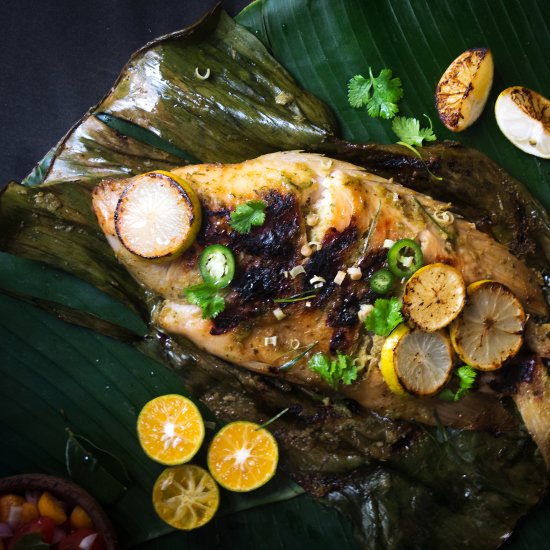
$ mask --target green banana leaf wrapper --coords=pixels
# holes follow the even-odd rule
[[[82,119],[21,184],[10,183],[0,198],[0,247],[4,252],[44,263],[80,278],[125,305],[124,313],[113,317],[114,308],[79,302],[69,295],[48,296],[37,287],[27,293],[23,284],[16,285],[6,274],[10,256],[3,256],[3,291],[25,299],[70,321],[131,343],[147,356],[170,367],[182,379],[187,390],[222,422],[245,418],[263,423],[285,408],[289,411],[270,426],[281,446],[282,468],[311,494],[350,517],[362,548],[495,548],[508,537],[519,519],[541,500],[550,482],[539,452],[519,422],[515,431],[497,434],[436,428],[380,417],[344,401],[326,405],[320,396],[283,382],[258,376],[203,353],[190,343],[152,330],[143,338],[144,329],[158,298],[142,289],[116,261],[92,214],[90,192],[102,178],[122,178],[155,169],[167,169],[190,162],[236,162],[275,150],[306,149],[349,160],[440,199],[452,201],[456,212],[474,221],[539,268],[548,268],[550,224],[545,209],[523,186],[479,152],[446,142],[419,150],[422,161],[402,146],[359,145],[338,139],[335,119],[327,105],[299,86],[256,37],[217,8],[193,27],[151,42],[134,55],[107,96]],[[313,23],[296,19],[309,2],[256,2],[239,17],[276,52],[287,47],[276,40],[283,23],[273,26],[271,17],[281,17],[274,6],[292,10],[294,25]],[[351,10],[360,10],[356,2],[344,2]],[[25,269],[15,261],[12,273]],[[444,181],[434,180],[427,168]]]

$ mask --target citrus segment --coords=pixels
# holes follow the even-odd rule
[[[427,396],[436,394],[448,381],[452,374],[453,362],[452,348],[448,338],[443,331],[433,332],[426,332],[419,330],[409,332],[401,338],[395,349],[394,356],[395,369],[400,382],[410,393]]]
[[[515,146],[527,153],[544,158],[550,158],[550,100],[527,88],[516,86],[505,89],[498,97],[495,106],[495,115],[498,126],[507,139],[511,141]]]
[[[239,492],[251,491],[267,483],[275,473],[278,461],[278,447],[275,439],[271,433],[254,423],[245,421],[239,421],[228,424],[219,431],[213,439],[208,452],[208,468],[217,482],[226,489]]]
[[[138,418],[137,428],[140,443],[143,449],[149,457],[162,464],[171,465],[181,464],[190,460],[199,449],[204,438],[205,429],[202,417],[196,405],[187,398],[176,394],[171,394],[158,397],[148,402],[141,411]]]
[[[165,469],[160,475],[155,483],[153,490],[153,503],[155,510],[161,519],[173,527],[182,530],[191,530],[202,526],[211,520],[219,506],[219,490],[212,476],[205,470],[199,466],[186,464]]]
[[[461,314],[452,324],[450,328],[450,335],[453,346],[460,357],[464,362],[480,370],[495,370],[502,366],[505,360],[515,355],[521,346],[523,339],[522,335],[525,322],[525,314],[520,303],[510,290],[504,285],[491,281],[480,281],[468,286],[468,300]]]
[[[487,101],[493,80],[494,66],[491,52],[486,48],[476,48],[465,51],[461,54],[451,63],[442,76],[436,88],[436,106],[441,120],[448,129],[455,132],[462,131],[475,122],[480,116]]]
[[[198,198],[188,184],[173,174],[161,171],[144,174],[132,180],[121,194],[116,207],[114,219],[116,232],[121,242],[130,252],[147,259],[172,258],[180,254],[193,243],[201,224],[201,210]]]
[[[406,324],[399,324],[386,339],[382,347],[379,366],[381,373],[389,389],[394,393],[398,395],[404,396],[408,395],[406,391],[400,383],[395,370],[394,359],[394,352],[397,345],[402,337],[410,331]]]
[[[409,279],[406,285],[403,300],[403,311],[414,324],[423,330],[429,332],[434,332],[450,324],[458,315],[464,306],[466,295],[465,283],[460,272],[451,266],[440,263],[434,263],[421,268]]]

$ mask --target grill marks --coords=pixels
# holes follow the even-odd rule
[[[360,304],[373,303],[376,297],[364,282],[369,275],[384,265],[386,250],[380,250],[362,259],[360,266],[365,277],[357,282],[347,277],[340,287],[332,281],[340,269],[345,270],[350,253],[360,243],[354,222],[341,233],[332,227],[325,234],[321,249],[315,252],[303,265],[306,273],[295,278],[285,277],[285,272],[303,261],[300,251],[304,224],[299,204],[295,195],[271,191],[260,197],[267,203],[265,223],[260,227],[253,228],[249,234],[241,234],[233,231],[229,224],[230,212],[227,208],[216,211],[204,211],[204,221],[197,241],[201,247],[216,243],[225,245],[232,249],[236,256],[236,275],[225,298],[226,304],[225,310],[212,320],[211,335],[223,334],[279,306],[290,315],[298,315],[306,308],[305,301],[288,304],[274,304],[273,299],[290,296],[313,288],[309,280],[316,275],[324,278],[326,282],[309,301],[312,308],[324,308],[328,311],[326,324],[334,329],[330,347],[332,351],[346,351],[354,342],[359,324],[358,315]]]

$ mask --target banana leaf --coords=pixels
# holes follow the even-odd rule
[[[216,10],[195,27],[151,43],[134,56],[109,95],[92,109],[26,180],[24,187],[12,183],[2,197],[1,249],[58,267],[89,281],[147,318],[147,309],[154,304],[155,296],[146,296],[116,264],[89,211],[89,190],[101,177],[119,177],[199,159],[210,161],[235,161],[277,149],[343,147],[333,140],[334,122],[326,106],[302,91],[256,40]],[[470,547],[493,547],[507,537],[516,520],[541,497],[548,479],[531,440],[522,431],[498,435],[449,432],[389,421],[340,403],[328,410],[314,397],[300,390],[249,374],[198,352],[191,344],[155,333],[137,345],[142,352],[171,366],[194,396],[206,403],[220,420],[248,417],[262,422],[291,403],[292,414],[283,416],[273,428],[283,448],[283,465],[312,493],[352,517],[365,547],[406,547],[419,541],[426,547],[461,547],[466,533]],[[268,2],[254,3],[241,17],[276,53],[294,46],[304,62],[320,67],[329,56],[323,55],[314,63],[315,48],[302,46],[319,35],[310,32],[314,17],[333,31],[326,40],[331,40],[349,19],[325,19],[314,4],[306,11],[304,2]],[[331,515],[335,530],[320,528],[327,519],[316,507],[297,520],[295,501],[288,501],[288,518],[278,529],[301,535],[294,524],[313,522],[319,529],[306,529],[306,538],[330,546],[349,542],[349,532]],[[271,28],[279,6],[287,15],[290,4],[299,16],[292,21],[305,26],[288,34],[288,21],[280,23],[284,38]],[[330,72],[323,76],[327,87],[308,86],[306,68],[294,76],[318,95],[338,84]],[[359,123],[354,136],[338,109],[346,138],[364,139]],[[236,100],[225,109],[210,108],[227,97]],[[293,547],[285,538],[272,541],[271,548]],[[205,81],[195,76],[195,67],[204,75],[205,64],[213,76]],[[214,524],[211,541],[229,532]],[[48,309],[47,297],[35,292],[33,299]],[[366,6],[346,1],[343,9],[364,10]],[[204,125],[197,124],[196,102],[201,105]],[[219,395],[231,395],[234,403],[229,408]],[[169,547],[175,540],[171,538],[150,547]],[[383,3],[369,5],[376,11],[391,5]],[[181,113],[172,107],[176,99],[184,106]],[[8,292],[21,295],[24,288],[7,288]],[[251,530],[245,535],[241,548],[250,542]],[[354,150],[344,143],[342,157]],[[520,204],[527,209],[530,199],[520,198]],[[85,310],[86,319],[101,312]],[[77,312],[73,302],[63,306]],[[462,474],[464,481],[452,485]]]

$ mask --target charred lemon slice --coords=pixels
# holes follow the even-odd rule
[[[173,174],[162,171],[148,173],[133,179],[121,194],[116,207],[114,218],[116,232],[122,244],[132,253],[147,259],[171,259],[182,253],[193,243],[201,224],[201,210],[198,198],[188,184]]]
[[[519,301],[507,287],[499,283],[491,281],[479,281],[469,286],[467,290],[468,297],[465,307],[457,319],[451,324],[450,331],[451,340],[454,348],[462,360],[469,365],[480,370],[495,370],[502,366],[503,362],[517,353],[522,343],[522,337],[525,320],[525,313]]]
[[[409,329],[404,323],[397,326],[386,339],[383,345],[381,352],[379,367],[384,380],[391,391],[398,395],[404,396],[408,395],[407,392],[400,383],[396,373],[394,361],[394,355],[395,349],[402,337],[406,335],[409,331]]]
[[[428,396],[436,394],[447,383],[451,376],[453,367],[453,358],[452,347],[449,339],[443,331],[433,332],[426,332],[419,330],[414,330],[409,332],[401,338],[394,351],[394,363],[397,376],[400,382],[408,392],[418,395]]]
[[[550,158],[550,100],[525,87],[514,86],[506,89],[499,96],[495,105],[495,115],[498,126],[507,139],[524,152],[543,158]]]
[[[162,464],[171,465],[182,464],[192,459],[199,449],[203,441],[205,432],[203,419],[196,405],[186,397],[175,394],[170,394],[158,397],[148,402],[141,411],[138,418],[137,427],[140,444],[147,455],[154,460]]]
[[[460,272],[451,266],[440,263],[434,263],[423,267],[414,273],[406,284],[403,299],[403,311],[414,324],[421,329],[428,332],[434,332],[450,324],[458,315],[464,306],[466,295],[465,283]]]
[[[160,475],[155,483],[153,490],[153,505],[160,518],[174,528],[184,530],[191,530],[202,526],[211,520],[219,506],[219,490],[212,476],[204,469],[195,465],[183,465],[165,469]]]
[[[462,131],[475,122],[481,114],[488,98],[493,80],[494,66],[491,52],[486,48],[478,48],[465,51],[454,60],[443,74],[436,88],[436,107],[441,120],[448,129],[454,132]]]
[[[244,492],[250,491],[260,487],[269,481],[275,473],[278,462],[278,447],[275,439],[269,431],[252,422],[238,421],[229,424],[224,427],[216,434],[211,443],[207,458],[209,470],[216,481],[223,487],[231,491]]]

